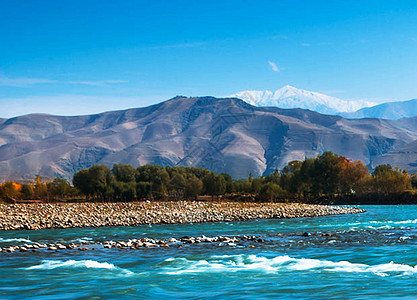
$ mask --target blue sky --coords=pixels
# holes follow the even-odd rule
[[[171,98],[177,95],[196,96],[210,95],[225,96],[243,90],[275,90],[287,84],[300,88],[324,93],[344,99],[368,99],[381,102],[417,98],[417,1],[313,1],[243,1],[75,1],[31,1],[1,0],[0,5],[0,117],[8,117],[35,112],[41,112],[65,115],[83,114],[123,108],[144,106]]]

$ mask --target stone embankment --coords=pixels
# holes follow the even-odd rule
[[[114,226],[131,226],[149,224],[165,224],[231,221],[240,221],[252,219],[314,217],[332,215],[351,214],[364,212],[364,210],[354,207],[345,207],[318,205],[298,204],[229,202],[199,202],[195,201],[155,202],[144,202],[114,203],[62,203],[52,204],[48,203],[0,205],[0,230],[33,230],[55,228],[93,227]]]

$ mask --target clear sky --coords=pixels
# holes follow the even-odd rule
[[[65,115],[83,114],[123,108],[144,106],[171,98],[177,95],[196,96],[210,95],[225,96],[244,90],[275,90],[287,84],[345,99],[367,99],[379,101],[405,100],[417,98],[417,0],[369,1],[296,0],[286,1],[224,1],[176,1],[172,0],[160,1],[51,0],[45,1],[1,0],[0,5],[0,117],[9,117],[34,112],[41,112]]]

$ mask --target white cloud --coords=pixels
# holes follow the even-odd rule
[[[11,78],[3,76],[0,76],[0,86],[22,87],[27,87],[32,86],[38,84],[43,84],[54,83],[57,81],[48,79],[40,78]]]
[[[312,45],[308,43],[307,43],[301,43],[302,48],[303,47],[308,47]]]
[[[91,81],[87,80],[69,81],[64,81],[54,80],[42,78],[30,78],[28,77],[12,78],[0,75],[0,86],[19,87],[29,87],[40,84],[49,84],[53,83],[58,84],[74,84],[94,86],[103,86],[113,84],[117,84],[126,83],[129,81],[123,80],[107,80]]]
[[[0,114],[0,118],[8,118],[16,116],[34,113],[44,113],[58,115],[84,115],[116,110],[148,106],[169,98],[165,95],[160,95],[136,97],[122,96],[118,97],[114,96],[91,96],[72,94],[63,94],[51,96],[37,96],[21,98],[0,98],[1,107]]]
[[[280,68],[277,66],[275,62],[269,61],[268,62],[268,63],[271,68],[274,72],[280,72]]]
[[[286,40],[290,38],[286,35],[274,35],[270,37],[269,38],[273,40],[278,39],[282,39]]]
[[[110,80],[92,81],[84,81],[80,80],[82,81],[67,81],[63,83],[74,84],[86,85],[95,86],[102,86],[110,84],[115,84],[126,83],[129,81],[123,80]]]
[[[205,43],[207,42],[184,42],[186,43],[173,44],[154,46],[150,47],[150,49],[167,49],[184,48],[190,48],[199,47],[207,44]]]

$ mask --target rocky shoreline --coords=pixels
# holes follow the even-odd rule
[[[234,237],[225,236],[205,237],[207,236],[190,237],[186,236],[179,238],[171,238],[168,240],[158,240],[149,238],[133,239],[125,241],[84,241],[80,243],[67,243],[63,242],[51,243],[41,243],[37,242],[29,244],[4,246],[0,248],[0,252],[6,253],[21,252],[36,252],[46,250],[52,251],[67,250],[73,250],[86,251],[91,250],[116,248],[121,249],[134,249],[160,247],[166,248],[173,247],[182,248],[183,245],[188,244],[196,244],[203,243],[210,244],[214,243],[218,246],[226,245],[227,246],[236,246],[238,242],[252,242],[252,245],[248,245],[249,247],[253,247],[253,243],[262,243],[266,241],[260,237],[244,235],[246,236],[232,236]]]
[[[56,228],[70,228],[116,226],[131,226],[151,224],[166,224],[232,221],[240,221],[252,219],[312,217],[360,213],[365,211],[356,207],[345,207],[321,205],[273,203],[231,202],[168,201],[162,202],[154,202],[144,201],[142,202],[116,203],[61,203],[9,204],[0,204],[0,230],[34,230]]]

